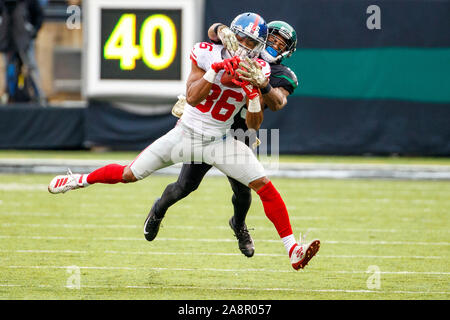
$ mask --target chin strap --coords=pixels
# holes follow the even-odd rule
[[[271,56],[265,49],[260,54],[262,59],[269,63],[273,63],[277,62],[280,56],[275,57]]]
[[[276,57],[271,56],[266,50],[263,50],[261,53],[261,58],[270,63],[275,63],[279,62],[285,58],[289,57],[291,53],[290,51],[286,51]]]

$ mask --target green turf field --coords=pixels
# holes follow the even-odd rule
[[[143,237],[143,223],[154,200],[175,177],[155,176],[135,184],[95,185],[83,190],[75,190],[63,195],[50,195],[46,189],[51,175],[0,175],[0,298],[5,299],[297,299],[449,299],[450,182],[417,181],[319,180],[272,179],[287,203],[295,234],[308,231],[307,239],[318,238],[323,242],[319,253],[304,270],[297,272],[292,269],[283,246],[273,226],[265,216],[259,198],[253,192],[253,202],[247,222],[256,245],[255,257],[249,259],[241,254],[228,223],[232,212],[231,191],[226,179],[221,177],[207,177],[198,190],[174,206],[168,213],[156,241],[148,242]],[[380,288],[376,287],[378,275]]]
[[[393,156],[389,157],[375,156],[368,156],[364,157],[358,156],[353,156],[297,155],[280,155],[278,159],[282,162],[317,163],[350,164],[398,164],[403,165],[407,164],[422,165],[443,165],[450,166],[450,157],[399,157]],[[0,150],[0,159],[70,159],[93,160],[133,160],[141,151],[136,151],[118,152],[120,151],[104,152],[76,151],[44,151],[22,150]]]

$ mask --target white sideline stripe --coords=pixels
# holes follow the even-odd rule
[[[16,226],[36,228],[45,228],[49,227],[54,228],[94,228],[103,229],[107,228],[116,229],[141,229],[141,226],[133,225],[115,225],[101,224],[103,225],[95,224],[38,224],[16,223],[2,223],[0,227],[11,227]],[[369,229],[361,228],[317,228],[314,227],[306,229],[309,231],[328,231],[351,232],[376,232],[397,233],[405,230],[395,229]],[[202,230],[206,228],[202,226],[178,226],[172,225],[164,228],[171,229],[183,229],[181,230],[189,229],[193,230],[198,229]],[[434,230],[406,229],[410,232],[415,232],[426,233],[427,231],[431,233],[440,232],[450,233],[449,229],[441,230]],[[231,230],[230,227],[224,226],[212,226],[207,229]],[[267,230],[272,231],[274,227],[254,227],[255,230]]]
[[[102,270],[143,270],[166,271],[185,271],[189,272],[196,271],[225,272],[233,272],[237,273],[242,272],[258,272],[281,273],[289,273],[296,272],[293,270],[285,270],[263,269],[229,269],[207,268],[173,268],[151,267],[135,267],[89,266],[76,266],[81,269]],[[430,275],[450,275],[450,272],[437,272],[403,271],[380,271],[380,274],[387,274]],[[66,269],[74,266],[16,266],[0,266],[0,268],[23,269]],[[316,271],[307,270],[307,272],[320,273],[356,274],[366,274],[369,272],[357,270],[349,271],[318,270]]]
[[[82,240],[105,241],[143,241],[144,238],[120,237],[96,237],[92,238],[82,237],[50,236],[22,236],[0,235],[0,239],[22,239],[45,240]],[[346,244],[369,245],[413,245],[436,246],[446,246],[450,245],[450,242],[418,242],[396,241],[356,241],[348,240],[350,241],[326,240],[321,240],[321,244]],[[217,239],[173,238],[157,238],[158,241],[175,241],[184,242],[188,241],[197,242],[235,242],[235,239]],[[280,243],[281,240],[258,239],[254,242],[275,243]]]
[[[133,285],[123,286],[111,286],[89,285],[80,285],[80,290],[83,289],[181,289],[179,290],[193,289],[221,291],[279,291],[304,292],[327,293],[362,293],[385,294],[443,294],[445,295],[450,294],[450,292],[430,291],[398,291],[362,290],[338,289],[306,289],[284,288],[262,288],[240,287],[212,287],[190,286],[137,286]],[[61,285],[61,287],[48,285],[34,285],[3,284],[5,285],[0,284],[0,287],[27,287],[50,288],[68,288]]]
[[[113,254],[136,255],[184,255],[229,256],[241,256],[241,253],[223,253],[201,252],[156,252],[148,251],[144,252],[140,251],[117,251],[107,250],[100,253]],[[315,257],[328,258],[342,258],[349,259],[358,258],[389,259],[431,259],[435,260],[446,259],[450,259],[450,257],[436,256],[390,256],[368,255],[325,255],[319,254]],[[92,251],[64,250],[0,250],[0,252],[9,253],[49,253],[58,254],[62,253],[79,254],[97,254],[101,252]],[[257,253],[255,255],[259,257],[286,257],[286,254],[279,254]]]

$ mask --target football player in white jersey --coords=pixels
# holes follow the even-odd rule
[[[296,49],[297,37],[295,29],[285,21],[272,21],[267,24],[268,34],[265,50],[261,51],[260,56],[270,65],[271,71],[269,83],[264,75],[260,62],[246,58],[241,64],[248,72],[241,68],[236,72],[245,74],[244,79],[259,87],[264,101],[264,107],[274,111],[282,110],[287,105],[287,97],[292,94],[298,85],[297,77],[293,71],[281,63],[286,58],[290,57]],[[152,240],[156,237],[159,230],[159,226],[171,206],[187,196],[198,188],[203,179],[212,166],[206,163],[195,163],[184,163],[176,181],[166,186],[161,196],[157,198],[152,206],[149,214],[153,216],[147,225],[146,239]],[[232,198],[233,210],[233,215],[229,220],[229,224],[237,240],[239,250],[247,257],[252,257],[255,252],[255,246],[245,221],[252,202],[252,193],[249,187],[230,177],[227,177],[233,192]],[[213,43],[222,44],[232,54],[239,51],[239,44],[236,33],[230,28],[220,23],[214,23],[208,30],[208,37]],[[245,122],[245,108],[235,116],[231,129],[236,131],[235,138],[242,139],[249,146],[256,148],[259,142],[256,138],[256,133],[249,130]],[[172,114],[178,117],[182,115],[186,101],[184,96],[179,96],[179,99],[172,109]],[[240,133],[245,132],[244,137]]]
[[[175,163],[197,161],[211,164],[226,175],[253,189],[260,197],[266,215],[274,225],[288,253],[292,267],[296,270],[303,269],[320,248],[320,240],[314,240],[307,244],[298,244],[294,237],[286,207],[279,193],[265,174],[263,167],[249,147],[231,136],[229,130],[233,118],[247,102],[247,110],[246,123],[249,128],[257,130],[262,122],[262,112],[259,89],[248,82],[232,80],[241,87],[234,88],[225,86],[220,82],[224,72],[234,73],[239,65],[239,56],[231,57],[226,49],[221,45],[206,43],[197,43],[191,53],[192,64],[186,87],[186,98],[188,105],[176,126],[166,134],[155,141],[142,151],[135,160],[128,165],[109,164],[88,174],[72,174],[69,169],[68,175],[62,175],[54,177],[48,187],[49,192],[55,194],[86,187],[96,183],[104,183],[109,184],[134,182],[145,178],[155,171]],[[262,17],[254,13],[245,13],[236,17],[232,23],[238,39],[242,57],[256,58],[264,48],[267,35],[267,25]],[[147,226],[153,217],[150,213],[144,224],[144,235],[148,234]],[[262,65],[266,77],[270,76],[270,66]]]

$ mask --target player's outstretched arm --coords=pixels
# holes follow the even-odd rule
[[[287,96],[289,96],[289,92],[285,89],[281,87],[274,88],[269,85],[268,88],[262,88],[261,91],[263,95],[264,103],[264,104],[268,106],[271,111],[277,111],[282,109],[286,106],[287,102]]]

